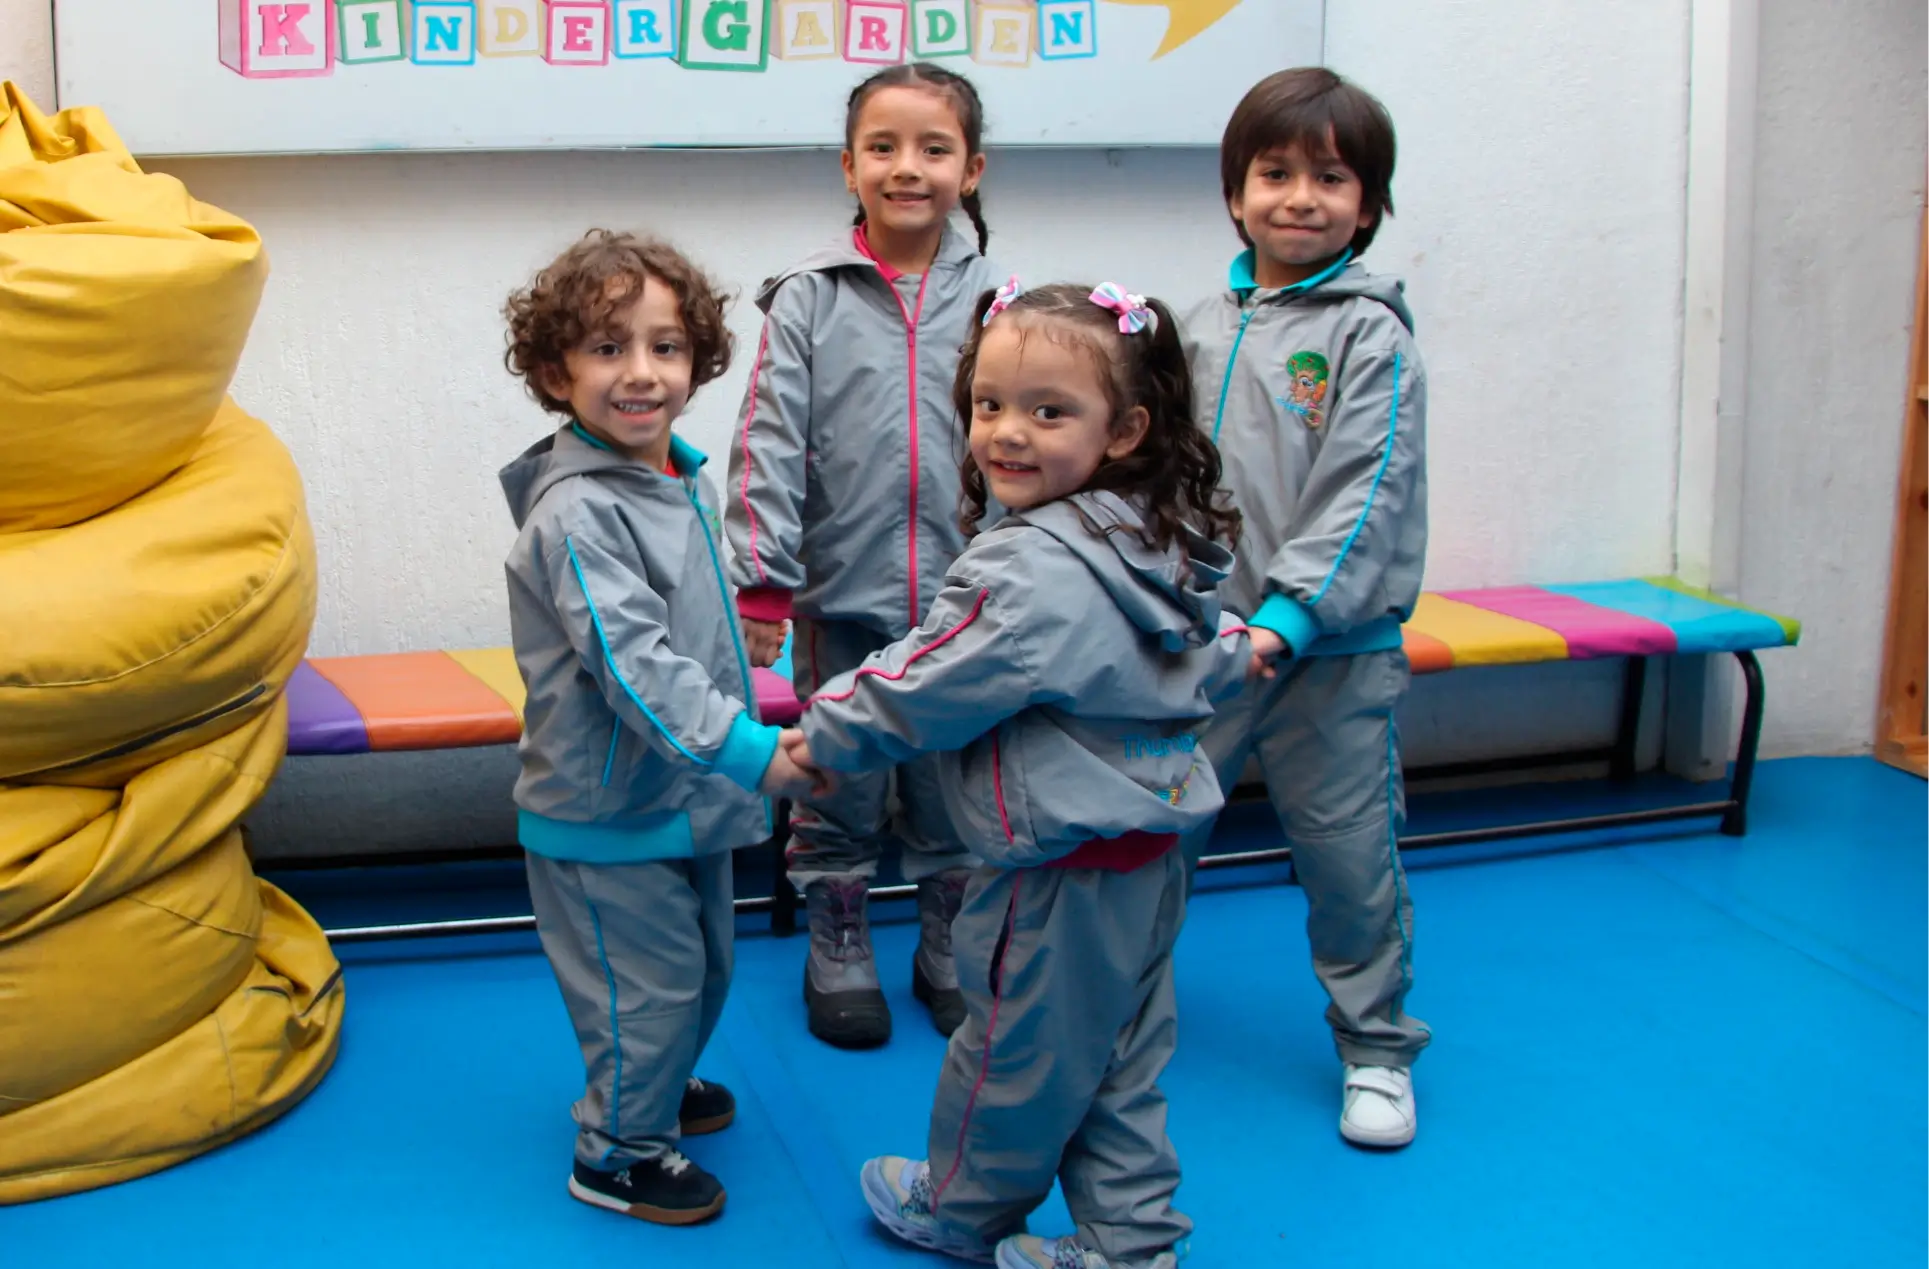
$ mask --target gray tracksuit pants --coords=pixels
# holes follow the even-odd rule
[[[902,844],[902,873],[909,882],[971,864],[945,814],[933,756],[923,755],[892,769],[840,775],[837,791],[822,799],[803,798],[792,802],[792,839],[787,855],[789,878],[800,889],[823,877],[837,875],[874,876],[883,847],[894,838]],[[796,693],[805,700],[826,682],[859,666],[868,655],[896,641],[856,623],[815,621],[794,619],[793,670]],[[889,814],[893,792],[899,807],[895,818]]]
[[[1431,1039],[1427,1026],[1403,1011],[1412,980],[1413,911],[1396,843],[1406,810],[1394,711],[1408,686],[1409,672],[1404,652],[1392,651],[1310,658],[1282,665],[1276,679],[1254,681],[1236,698],[1222,702],[1202,741],[1224,789],[1231,791],[1249,758],[1256,752],[1309,906],[1308,931],[1315,972],[1330,998],[1326,1017],[1344,1062],[1408,1067]],[[1187,839],[1188,856],[1195,862],[1210,829]]]
[[[953,946],[969,1013],[947,1048],[930,1123],[928,1155],[939,1220],[992,1240],[1016,1232],[1059,1179],[1081,1242],[1117,1264],[1146,1260],[1188,1235],[1192,1222],[1171,1206],[1181,1178],[1178,1159],[1166,1132],[1166,1101],[1156,1082],[1174,1052],[1178,1030],[1171,955],[1185,914],[1185,866],[1177,848],[1129,874],[1085,868],[977,869],[953,929]]]
[[[679,1109],[685,1086],[719,1019],[732,978],[734,921],[731,855],[720,853],[694,858],[607,865],[566,862],[528,854],[527,870],[538,930],[578,1038],[586,1070],[586,1088],[572,1110],[579,1128],[575,1157],[588,1166],[609,1172],[665,1153],[679,1142]]]

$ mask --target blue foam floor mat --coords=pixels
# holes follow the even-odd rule
[[[1339,1074],[1303,946],[1304,899],[1265,868],[1204,876],[1179,951],[1182,1044],[1165,1082],[1186,1179],[1180,1204],[1199,1224],[1189,1265],[1444,1266],[1921,1266],[1926,1248],[1925,886],[1924,785],[1864,759],[1769,762],[1758,775],[1750,836],[1737,842],[1700,827],[1592,835],[1502,860],[1456,850],[1410,856],[1417,929],[1414,1009],[1437,1037],[1416,1071],[1422,1134],[1406,1152],[1369,1156],[1336,1136]],[[731,1190],[724,1219],[696,1230],[663,1230],[586,1208],[564,1194],[579,1064],[561,1002],[530,936],[348,947],[348,1025],[338,1067],[310,1099],[264,1132],[166,1173],[105,1191],[0,1211],[0,1264],[17,1265],[517,1266],[580,1263],[854,1266],[946,1263],[893,1245],[873,1228],[854,1183],[858,1164],[875,1152],[917,1153],[942,1045],[907,990],[915,927],[902,905],[879,906],[878,944],[898,1027],[891,1046],[873,1053],[837,1053],[806,1035],[799,989],[802,939],[774,940],[743,920],[735,994],[702,1069],[739,1093],[740,1122],[689,1147]],[[1538,798],[1547,812],[1586,812],[1591,791],[1482,794],[1495,807]],[[1229,824],[1228,850],[1271,844],[1263,816]],[[1055,1195],[1032,1224],[1053,1233],[1067,1220]],[[1423,814],[1472,816],[1482,799],[1462,797]]]

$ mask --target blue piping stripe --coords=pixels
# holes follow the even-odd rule
[[[726,624],[730,631],[746,698],[746,709],[754,702],[754,685],[737,624],[729,619],[731,597],[717,552],[715,542],[703,513],[702,507],[693,490],[686,488],[686,493],[702,527],[714,574],[726,610]]]
[[[613,1142],[620,1141],[619,1124],[619,1108],[622,1071],[622,1053],[618,1017],[617,987],[607,954],[600,919],[594,904],[585,895],[585,905],[590,917],[596,941],[598,955],[608,986],[610,1006],[610,1030],[614,1065],[607,1119],[607,1133]],[[607,1162],[615,1147],[613,1146],[603,1154],[602,1162]]]
[[[1341,548],[1329,572],[1308,606],[1316,606],[1329,590],[1345,560],[1364,528],[1395,449],[1400,393],[1400,378],[1402,366],[1402,354],[1395,352],[1393,370],[1394,381],[1391,402],[1386,447],[1369,489],[1365,503],[1354,526]]]
[[[611,779],[620,735],[621,721],[618,719],[613,721],[608,753],[602,779],[602,786],[607,788]]]
[[[695,493],[693,480],[686,488],[686,494],[695,510],[706,541],[725,611],[725,623],[730,632],[740,671],[745,696],[744,705],[746,713],[755,717],[755,688],[738,624],[731,616],[732,598],[719,559],[714,539],[700,503]],[[767,830],[773,826],[771,803],[767,798],[763,802]]]
[[[1213,443],[1217,444],[1223,423],[1227,397],[1237,357],[1248,325],[1257,309],[1248,309],[1243,313],[1239,327],[1228,357],[1228,362],[1222,382],[1212,435]]]
[[[1389,861],[1396,887],[1396,920],[1402,943],[1402,982],[1399,995],[1392,1003],[1392,1021],[1397,1025],[1404,1012],[1404,1000],[1412,985],[1412,940],[1405,914],[1408,901],[1404,872],[1399,859],[1395,785],[1399,764],[1396,727],[1390,711],[1387,716],[1387,800]]]
[[[630,700],[649,722],[661,732],[678,753],[696,765],[707,768],[713,764],[698,757],[683,746],[649,707],[645,704],[622,676],[615,663],[603,625],[573,545],[573,539],[566,537],[565,544],[576,579],[583,592],[598,639],[611,672]]]

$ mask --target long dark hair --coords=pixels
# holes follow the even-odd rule
[[[1146,302],[1157,321],[1134,335],[1119,332],[1117,314],[1091,301],[1093,286],[1057,283],[1022,291],[994,321],[1018,321],[1048,337],[1069,338],[1089,350],[1099,368],[1114,420],[1138,405],[1150,416],[1144,439],[1128,456],[1102,461],[1083,489],[1109,491],[1144,502],[1148,541],[1163,550],[1183,541],[1186,528],[1234,547],[1243,521],[1221,485],[1222,465],[1218,449],[1194,421],[1192,381],[1175,317],[1166,305],[1154,298]],[[953,390],[953,405],[967,427],[974,414],[973,382],[988,309],[997,292],[985,291],[976,304],[971,336],[963,350]],[[968,537],[975,534],[988,506],[987,483],[966,445],[962,461],[961,526]]]
[[[969,80],[941,66],[927,62],[891,65],[860,82],[848,96],[845,126],[845,149],[853,149],[856,129],[862,109],[874,94],[889,87],[922,87],[945,97],[954,109],[966,144],[967,159],[982,153],[984,111],[979,95]],[[982,209],[981,193],[976,189],[961,196],[960,205],[976,230],[979,253],[986,251],[990,234]],[[867,217],[860,202],[852,225],[863,226]]]

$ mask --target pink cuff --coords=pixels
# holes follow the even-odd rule
[[[779,623],[790,619],[792,614],[792,591],[778,588],[743,588],[738,591],[737,602],[739,614],[743,619],[772,623]]]

